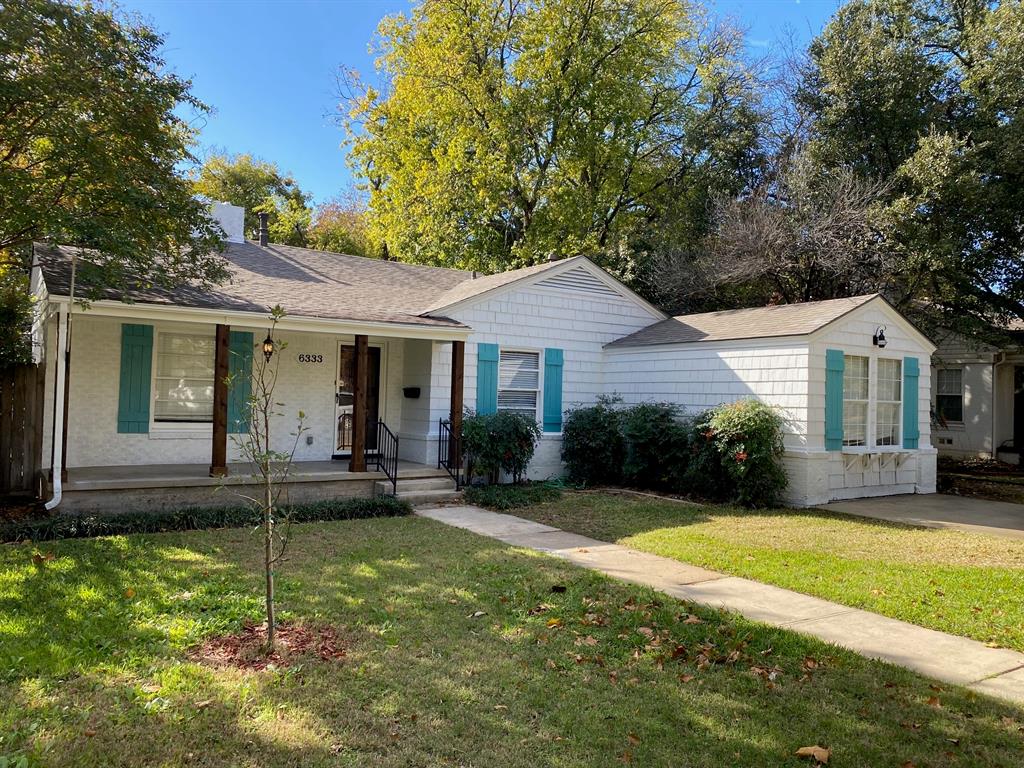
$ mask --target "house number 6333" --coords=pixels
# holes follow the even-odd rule
[[[298,362],[303,363],[315,363],[313,364],[323,363],[324,359],[323,354],[298,354]]]

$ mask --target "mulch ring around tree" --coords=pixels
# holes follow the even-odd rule
[[[337,661],[346,657],[346,649],[339,630],[329,626],[314,627],[288,622],[277,624],[275,647],[269,654],[266,649],[267,625],[246,621],[240,633],[212,637],[189,652],[189,659],[206,665],[221,668],[228,667],[245,670],[260,671],[269,667],[278,668],[288,667],[299,662],[315,658],[325,661]]]

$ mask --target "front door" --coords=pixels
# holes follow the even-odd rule
[[[334,453],[335,459],[351,456],[355,371],[355,349],[354,345],[340,344],[339,367],[336,390],[336,444]],[[369,346],[368,351],[366,452],[376,451],[378,431],[377,426],[380,414],[381,347]]]

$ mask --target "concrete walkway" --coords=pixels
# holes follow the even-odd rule
[[[941,681],[963,685],[979,692],[1024,704],[1024,654],[1009,650],[989,648],[980,642],[939,632],[758,582],[730,576],[568,532],[511,515],[495,513],[471,506],[417,508],[417,514],[514,545],[545,552],[622,580],[651,587],[673,597],[739,613],[750,619],[804,633],[867,656],[900,665]]]
[[[821,507],[826,510],[883,520],[933,528],[950,528],[1011,538],[1024,539],[1024,505],[1012,503],[941,494],[917,494],[860,499],[830,503]]]

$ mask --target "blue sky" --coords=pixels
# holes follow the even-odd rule
[[[193,80],[195,95],[214,108],[214,114],[201,122],[201,147],[251,153],[289,170],[318,203],[346,189],[352,183],[341,146],[343,135],[331,119],[335,104],[335,73],[340,65],[354,67],[365,75],[372,73],[372,60],[367,48],[379,20],[385,15],[410,8],[404,0],[360,0],[272,2],[161,0],[123,0],[120,7],[140,13],[166,37],[164,56],[174,72]],[[802,41],[816,34],[840,4],[838,0],[717,0],[709,4],[714,15],[731,17],[747,30],[752,54],[767,50],[789,29]]]

